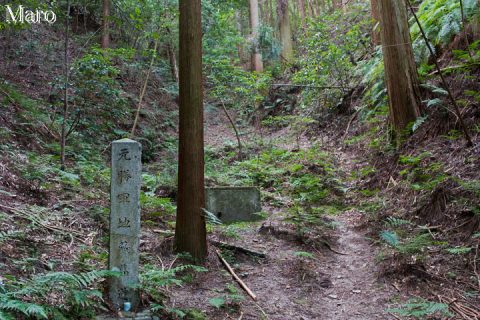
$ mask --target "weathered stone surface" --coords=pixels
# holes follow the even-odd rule
[[[149,311],[145,311],[138,313],[120,312],[118,316],[117,317],[113,317],[110,315],[101,315],[96,317],[95,319],[98,320],[158,320],[160,319],[156,316],[152,316],[150,312]]]
[[[109,296],[112,305],[118,310],[123,309],[124,302],[131,302],[132,310],[136,310],[139,302],[138,292],[130,287],[138,283],[139,247],[140,221],[140,204],[139,200],[141,180],[141,144],[128,138],[112,142],[111,208],[110,217],[110,236],[109,269],[122,272],[122,277],[110,279]]]
[[[244,221],[254,221],[259,219],[258,215],[253,214],[262,211],[261,206],[260,191],[254,187],[217,187],[213,188],[206,188],[206,209],[216,215],[224,223]]]

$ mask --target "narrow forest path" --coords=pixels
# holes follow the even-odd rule
[[[377,248],[367,237],[368,230],[365,226],[365,218],[360,211],[350,210],[339,215],[326,217],[325,222],[334,227],[327,238],[330,245],[315,247],[299,239],[292,224],[285,222],[285,213],[265,205],[264,209],[270,216],[264,221],[232,227],[229,232],[217,231],[209,236],[210,240],[227,242],[233,245],[266,254],[266,259],[257,258],[238,252],[230,251],[229,260],[236,272],[257,296],[257,302],[250,299],[238,286],[217,258],[211,244],[207,267],[209,271],[198,275],[193,283],[172,291],[170,303],[174,307],[199,309],[206,314],[208,319],[262,319],[283,320],[288,319],[361,320],[394,319],[386,310],[393,307],[391,303],[397,293],[393,287],[379,278],[378,264],[376,262]],[[217,147],[228,139],[234,141],[234,136],[223,114],[207,114],[206,139],[207,145]],[[339,148],[329,148],[340,166],[345,170],[353,170],[352,154],[346,154]],[[207,302],[211,299],[221,297],[227,302],[222,308],[215,308]],[[244,299],[238,303],[235,299],[234,294],[243,294]],[[238,293],[232,292],[232,287],[237,289]]]

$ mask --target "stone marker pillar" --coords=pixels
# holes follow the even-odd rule
[[[123,309],[124,302],[131,302],[132,312],[137,309],[139,298],[137,290],[130,288],[138,282],[140,219],[140,204],[139,200],[141,180],[141,143],[128,139],[123,139],[112,142],[111,183],[110,241],[109,260],[109,269],[123,273],[120,277],[110,279],[109,298],[115,309]]]

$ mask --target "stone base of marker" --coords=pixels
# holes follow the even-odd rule
[[[148,311],[143,311],[145,312],[136,313],[132,313],[120,312],[118,316],[114,317],[113,317],[109,315],[101,315],[96,317],[95,320],[160,320],[160,318],[156,316],[152,316],[150,312]]]
[[[254,187],[215,187],[213,188],[206,188],[206,209],[216,215],[221,221],[225,223],[247,221],[254,221],[259,220],[259,216],[254,213],[261,212],[261,200],[259,188]]]

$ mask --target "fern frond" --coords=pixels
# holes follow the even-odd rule
[[[412,223],[408,220],[403,219],[391,216],[386,219],[387,221],[386,225],[393,227],[397,227],[405,225],[408,225]]]
[[[48,315],[46,311],[42,306],[32,303],[25,302],[18,300],[13,299],[11,300],[4,300],[0,301],[0,310],[10,311],[13,312],[22,313],[28,316],[37,318],[38,319],[48,319]]]
[[[0,320],[15,320],[15,319],[11,314],[4,311],[0,310]]]
[[[400,242],[398,236],[395,232],[391,231],[382,231],[380,234],[381,239],[391,246],[395,248],[397,248],[400,244]]]

